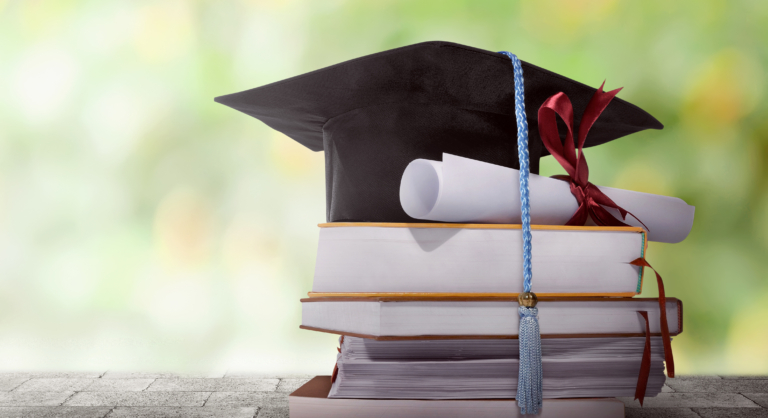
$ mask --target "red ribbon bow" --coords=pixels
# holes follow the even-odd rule
[[[562,91],[550,97],[543,103],[538,112],[538,121],[540,136],[546,148],[567,172],[569,176],[554,176],[570,182],[570,189],[580,206],[566,225],[585,225],[590,214],[596,224],[602,226],[629,226],[609,213],[604,207],[616,209],[625,220],[627,214],[631,215],[642,224],[638,218],[619,206],[594,185],[588,181],[589,172],[587,163],[582,150],[587,135],[592,126],[621,88],[608,92],[603,91],[604,82],[591,99],[582,117],[578,134],[578,154],[577,156],[573,138],[573,108],[569,99]],[[567,133],[565,143],[561,142],[557,124],[556,115],[560,115],[567,127]]]

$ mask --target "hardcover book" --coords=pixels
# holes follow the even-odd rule
[[[517,338],[519,325],[518,302],[516,298],[506,297],[380,298],[308,298],[302,299],[302,328],[344,335],[383,340],[390,339],[430,339],[479,338]],[[647,331],[654,336],[661,335],[659,299],[655,298],[586,298],[539,298],[539,321],[542,338],[550,338],[602,336],[645,336]],[[666,316],[670,335],[676,335],[682,332],[682,303],[674,298],[666,298]],[[647,312],[649,323],[649,331],[645,326],[641,311]]]
[[[521,418],[520,410],[513,399],[457,400],[405,400],[383,399],[341,399],[327,398],[331,385],[331,376],[316,376],[289,396],[288,401],[291,418],[355,418],[366,417],[389,418],[465,418],[469,416],[476,418]],[[542,412],[536,417],[545,418],[624,418],[624,403],[612,398],[585,399],[544,399]]]
[[[520,225],[488,224],[402,224],[330,223],[321,225],[313,286],[311,297],[338,296],[462,295],[473,296],[496,294],[516,295],[523,287],[522,244]],[[647,243],[645,230],[632,227],[590,227],[534,226],[532,263],[536,274],[536,293],[540,296],[617,296],[630,297],[640,293],[642,284],[642,269],[629,263],[645,255]]]

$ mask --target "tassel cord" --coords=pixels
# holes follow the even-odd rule
[[[524,293],[534,298],[533,306],[519,306],[520,323],[519,328],[519,368],[517,398],[518,405],[522,414],[537,414],[542,408],[542,372],[540,330],[538,320],[538,310],[535,306],[535,296],[532,292],[532,243],[529,190],[529,176],[530,172],[528,144],[528,128],[525,110],[524,95],[524,82],[521,61],[512,53],[500,52],[510,58],[513,64],[515,92],[515,111],[517,126],[517,144],[519,164],[519,180],[521,207],[521,218],[523,242],[523,259]]]

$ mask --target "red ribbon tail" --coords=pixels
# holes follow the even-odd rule
[[[331,382],[334,383],[337,378],[339,369],[337,363],[335,363],[331,377]]]
[[[581,118],[577,139],[579,144],[579,148],[581,148],[585,142],[586,137],[589,131],[592,127],[594,123],[599,117],[612,100],[622,88],[620,88],[607,92],[603,91],[605,80],[600,87],[591,98]]]
[[[616,205],[616,209],[621,213],[623,219],[626,219],[626,216],[629,215],[633,217],[635,219],[642,225],[646,231],[650,231],[650,229],[636,216],[630,212]]]
[[[338,363],[335,363],[334,366],[331,378],[331,382],[334,383],[338,375],[339,368],[338,367]],[[344,338],[343,334],[340,338],[339,343],[340,347],[342,344],[343,346]],[[340,354],[341,352],[341,348],[337,346],[337,350]]]
[[[588,187],[591,198],[599,205],[617,210],[621,215],[623,220],[625,220],[627,215],[630,215],[643,225],[643,227],[649,232],[649,228],[636,216],[630,212],[622,208],[606,195],[596,186],[590,183]],[[606,211],[607,215],[619,221],[615,217]],[[627,224],[621,222],[621,225],[628,226]]]
[[[662,278],[659,274],[645,259],[641,257],[629,263],[629,264],[641,267],[647,267],[652,269],[656,275],[659,295],[660,323],[660,327],[662,336],[667,374],[672,379],[675,375],[675,370],[674,361],[671,344],[671,339],[668,325],[666,307],[666,300],[664,286]]]
[[[650,231],[646,225],[636,216],[631,212],[621,207],[593,184],[590,182],[587,188],[589,191],[589,195],[595,203],[595,206],[591,207],[589,211],[598,217],[602,217],[601,221],[605,223],[600,224],[596,218],[595,221],[598,225],[619,226],[630,226],[619,220],[604,208],[605,207],[618,210],[622,220],[626,220],[628,215],[630,215],[643,225],[646,231]],[[598,206],[603,211],[598,214]],[[610,220],[611,218],[615,220],[615,222]]]
[[[630,215],[638,221],[643,226],[646,231],[650,231],[650,229],[636,216],[630,212],[625,210],[623,211],[627,213],[623,215],[626,219],[626,214],[628,214]]]
[[[549,177],[558,180],[565,181],[569,183],[573,182],[572,181],[571,177],[567,175],[559,174],[561,175],[553,175]]]
[[[596,224],[600,226],[630,226],[616,218],[611,214],[604,208],[598,204],[594,203],[595,204],[590,206],[590,212]]]
[[[639,400],[641,407],[643,404],[650,372],[651,364],[651,341],[650,337],[651,335],[649,325],[648,315],[646,311],[637,311],[645,319],[645,344],[642,357],[640,370],[639,372],[635,395],[635,400]]]

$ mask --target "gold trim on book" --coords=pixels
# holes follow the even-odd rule
[[[307,292],[309,298],[338,297],[377,298],[414,298],[418,299],[456,297],[466,298],[477,297],[510,299],[519,297],[519,293],[447,293],[425,292]],[[612,297],[625,298],[632,297],[638,294],[634,292],[626,292],[622,293],[538,293],[537,296],[546,297],[550,297],[567,298],[572,297],[576,298],[583,297]]]

